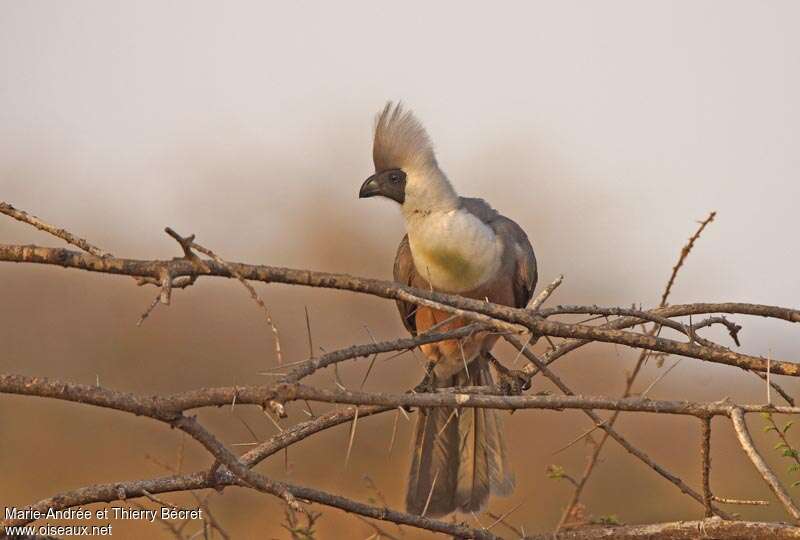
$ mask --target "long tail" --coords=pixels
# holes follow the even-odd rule
[[[491,409],[471,408],[454,409],[441,407],[419,410],[406,502],[407,512],[433,517],[442,516],[457,510],[464,512],[480,511],[485,507],[490,494],[507,495],[514,489],[514,479],[508,463],[499,412]],[[468,376],[463,370],[448,380],[436,380],[436,386],[481,386],[493,384],[487,360],[481,357],[470,363]]]

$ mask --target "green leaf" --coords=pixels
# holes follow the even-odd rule
[[[793,464],[788,468],[788,472],[791,473],[795,472],[799,470],[800,470],[800,464]]]
[[[563,467],[559,465],[551,464],[546,468],[546,474],[549,478],[554,479],[558,479],[562,478],[566,475],[565,471]]]
[[[609,515],[605,516],[600,516],[596,521],[597,523],[607,525],[620,525],[621,523],[617,515]]]
[[[783,448],[789,448],[787,444],[782,441],[778,441],[774,446],[773,449],[777,450]]]
[[[798,487],[796,486],[800,485],[800,480],[792,482],[791,487]]]
[[[790,421],[786,423],[783,429],[783,433],[785,434],[792,426],[794,422],[792,421]]]
[[[778,428],[774,426],[766,426],[763,428],[763,432],[766,433],[770,431],[778,431]]]

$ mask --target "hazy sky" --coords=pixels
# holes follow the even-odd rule
[[[459,2],[313,2],[0,1],[0,198],[80,234],[116,254],[151,258],[178,255],[175,244],[161,232],[169,224],[232,259],[340,271],[386,278],[402,231],[401,215],[389,201],[357,200],[359,183],[371,173],[371,132],[374,115],[386,100],[402,100],[418,114],[434,138],[441,164],[461,194],[482,196],[526,229],[537,252],[543,283],[563,273],[567,278],[554,301],[610,305],[655,304],[681,245],[711,209],[719,212],[680,276],[672,302],[732,300],[799,306],[797,209],[800,198],[800,2],[753,1]],[[796,331],[782,323],[749,320],[742,335],[744,351],[796,360]],[[57,244],[54,240],[2,218],[0,242]],[[280,295],[276,319],[294,317],[284,332],[305,339],[294,290]],[[79,302],[37,289],[25,293],[43,302],[42,310],[14,316],[20,327],[34,328],[49,302]],[[25,287],[29,276],[0,266],[0,294],[5,302]],[[152,291],[138,292],[137,301],[115,299],[114,312],[127,325],[138,317]],[[259,321],[245,297],[223,316]],[[99,280],[60,272],[59,277],[90,292]],[[87,377],[102,364],[74,351],[74,366],[85,360]],[[46,374],[66,369],[63,363],[26,363]],[[135,346],[147,351],[146,335],[124,326]],[[707,367],[686,360],[675,380]],[[150,379],[118,378],[118,384],[147,389]],[[22,372],[20,359],[7,358],[0,369]],[[377,315],[400,329],[390,305]],[[107,305],[81,306],[102,320]],[[180,322],[180,306],[158,315]],[[200,303],[202,291],[180,295]],[[579,424],[556,447],[585,429]],[[57,341],[44,331],[31,340]]]
[[[6,198],[43,215],[106,223],[97,241],[104,244],[151,243],[166,223],[188,226],[240,253],[269,246],[277,236],[302,237],[303,232],[285,225],[310,204],[332,209],[394,242],[401,223],[393,207],[355,199],[359,181],[369,173],[372,116],[387,99],[401,99],[420,114],[435,140],[443,166],[463,193],[482,195],[525,226],[539,252],[545,278],[562,272],[593,287],[625,282],[620,301],[648,301],[651,281],[662,277],[678,243],[710,209],[720,212],[701,257],[704,272],[685,279],[696,295],[791,303],[798,301],[797,253],[789,239],[796,222],[800,144],[800,35],[795,31],[800,9],[796,2],[519,2],[493,6],[440,2],[364,3],[48,2],[3,2],[0,23],[0,188]]]

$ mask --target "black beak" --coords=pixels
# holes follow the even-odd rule
[[[390,169],[376,173],[365,180],[360,189],[359,194],[359,198],[365,198],[379,196],[385,197],[393,200],[401,204],[404,204],[405,195],[406,173],[399,169]]]
[[[360,189],[359,194],[359,198],[366,198],[376,196],[381,194],[381,188],[378,179],[378,174],[371,176],[365,180]]]

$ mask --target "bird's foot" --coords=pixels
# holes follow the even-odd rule
[[[412,393],[429,393],[434,392],[436,387],[434,383],[434,378],[431,374],[427,374],[420,383],[413,388]]]
[[[507,368],[494,357],[490,356],[490,360],[495,367],[499,376],[498,384],[501,390],[504,395],[520,395],[523,391],[531,389],[531,375],[521,370],[514,370]]]
[[[509,370],[506,372],[500,374],[499,381],[499,385],[503,394],[506,395],[520,395],[525,391],[531,389],[531,376],[524,372],[517,370]]]

